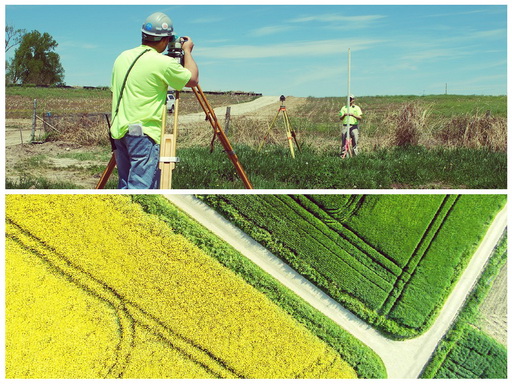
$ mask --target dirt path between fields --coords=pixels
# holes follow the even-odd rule
[[[247,116],[256,113],[260,115],[260,111],[268,110],[268,106],[276,106],[271,110],[275,112],[278,110],[279,96],[262,96],[250,102],[231,105],[230,108],[230,116],[240,116],[242,115]],[[196,113],[184,115],[179,115],[179,123],[183,124],[199,122],[205,120],[205,115],[204,111],[199,113]],[[220,121],[225,117],[227,106],[214,108],[215,114]]]
[[[447,331],[463,305],[467,296],[476,282],[507,224],[506,207],[498,214],[488,231],[485,237],[450,296],[433,326],[423,335],[414,339],[403,341],[396,341],[386,338],[332,299],[247,235],[206,205],[191,195],[164,195],[170,201],[222,239],[227,242],[283,284],[370,347],[382,358],[388,373],[388,379],[413,379],[418,378],[440,340]]]

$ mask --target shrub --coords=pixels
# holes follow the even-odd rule
[[[420,136],[426,129],[429,115],[429,109],[424,107],[417,103],[411,102],[403,105],[396,114],[394,114],[390,117],[391,121],[389,122],[394,128],[392,132],[393,137],[391,143],[396,146],[415,146],[419,144]]]

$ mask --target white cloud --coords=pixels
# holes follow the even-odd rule
[[[59,48],[74,48],[87,50],[91,50],[96,49],[100,47],[100,45],[86,42],[67,41],[63,41],[58,44]]]
[[[189,20],[190,23],[199,24],[207,24],[224,22],[225,20],[224,18],[217,16],[211,16],[209,17],[205,17],[193,19]]]
[[[264,27],[254,30],[250,33],[251,36],[258,37],[270,35],[276,35],[294,28],[289,26],[280,25],[278,26],[268,26]]]
[[[310,22],[333,22],[356,23],[366,23],[375,21],[387,17],[382,15],[373,15],[351,16],[347,16],[331,14],[325,14],[323,15],[316,15],[298,18],[289,20],[289,22],[299,23]]]
[[[454,49],[446,48],[436,48],[433,49],[418,51],[406,55],[401,59],[408,61],[416,62],[431,61],[441,59],[459,57],[468,55],[473,52],[465,52],[461,50],[458,51]]]
[[[350,47],[352,51],[364,50],[383,42],[381,40],[361,39],[353,39],[337,39],[308,42],[287,43],[261,46],[249,45],[235,45],[219,47],[205,48],[198,48],[193,51],[197,56],[221,58],[226,59],[249,59],[260,58],[283,57],[314,57],[337,54],[344,52]]]

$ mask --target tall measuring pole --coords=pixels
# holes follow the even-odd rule
[[[351,69],[351,55],[350,48],[348,48],[348,63],[347,70],[348,74],[347,79],[347,114],[350,114],[350,86],[351,81],[350,77]],[[348,117],[348,127],[347,138],[351,137],[350,136],[350,117]]]

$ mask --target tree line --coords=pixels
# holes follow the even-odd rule
[[[60,57],[55,51],[58,44],[49,33],[42,33],[36,30],[29,32],[23,29],[17,29],[11,25],[5,25],[5,54],[11,49],[15,48],[14,55],[11,59],[6,59],[5,84],[12,84],[29,85],[27,84],[42,85],[64,85],[64,69],[61,64]]]

